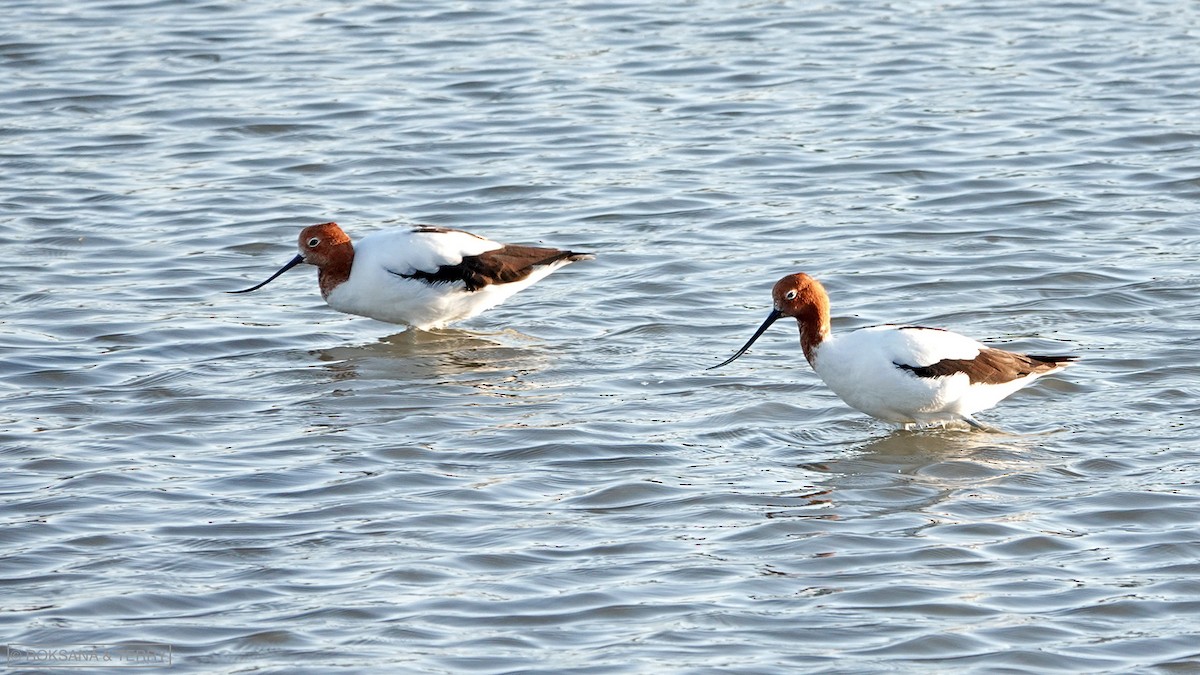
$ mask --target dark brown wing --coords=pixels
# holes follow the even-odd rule
[[[977,356],[971,359],[945,359],[927,366],[918,366],[896,363],[897,367],[912,372],[917,376],[931,378],[942,377],[963,373],[967,375],[971,384],[1000,384],[1023,378],[1031,374],[1040,374],[1056,370],[1079,357],[1072,356],[1038,356],[1022,354],[989,348],[981,350]]]
[[[475,291],[488,285],[511,283],[523,280],[533,272],[534,268],[563,261],[568,262],[595,257],[590,254],[555,249],[515,245],[508,245],[476,256],[465,256],[459,264],[441,266],[432,272],[418,270],[408,274],[397,274],[405,278],[416,279],[430,283],[464,283],[468,291]]]

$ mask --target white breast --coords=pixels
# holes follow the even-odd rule
[[[974,340],[958,334],[943,330],[884,325],[866,328],[829,338],[818,347],[813,366],[815,371],[836,394],[852,407],[880,419],[900,423],[943,421],[978,410],[962,411],[960,405],[971,386],[966,374],[937,378],[923,378],[901,368],[897,364],[920,367],[931,365],[945,359],[972,359],[986,346]]]

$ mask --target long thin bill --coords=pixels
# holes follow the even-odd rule
[[[731,357],[721,363],[706,369],[710,370],[722,367],[732,362],[744,354],[751,346],[774,322],[782,316],[782,312],[777,309],[773,309],[766,319],[744,346]]]
[[[227,293],[235,294],[252,292],[264,286],[297,265],[303,262],[303,256],[299,254],[286,264],[279,270],[263,282],[247,289],[236,291],[228,291]]]

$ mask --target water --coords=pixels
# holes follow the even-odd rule
[[[1200,669],[1200,492],[1198,480],[1200,184],[1200,9],[1190,2],[632,2],[196,2],[7,3],[0,33],[0,228],[8,250],[0,327],[0,542],[0,633],[8,645],[171,644],[174,672],[960,672],[1182,672]],[[809,271],[830,288],[837,331],[889,320],[940,325],[1014,349],[1082,355],[1082,361],[979,416],[1009,433],[897,432],[841,405],[802,362],[794,328],[777,327],[731,367],[704,372],[740,346],[767,313],[771,283],[788,271]],[[597,252],[487,314],[445,332],[414,335],[325,308],[311,271],[293,272],[252,296],[223,294],[258,282],[292,256],[300,226],[336,219],[353,236],[406,221],[461,227],[501,240]]]

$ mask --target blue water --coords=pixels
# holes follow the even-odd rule
[[[1186,672],[1200,668],[1200,447],[1194,425],[1200,408],[1200,231],[1195,216],[1200,198],[1200,7],[1188,2],[635,3],[629,2],[222,3],[7,3],[0,41],[0,225],[10,260],[0,281],[0,633],[7,645],[169,644],[173,673],[208,672]],[[1083,360],[979,416],[1006,433],[898,432],[843,405],[803,362],[794,328],[779,324],[734,365],[705,372],[740,346],[768,312],[771,283],[794,270],[820,277],[832,296],[835,331],[889,321],[943,326],[1010,349],[1080,355]],[[294,271],[252,295],[224,294],[262,280],[292,256],[300,227],[335,219],[353,236],[411,221],[460,228],[500,240],[597,252],[454,330],[420,334],[334,312],[321,302],[312,270]]]

